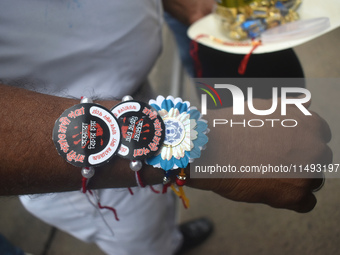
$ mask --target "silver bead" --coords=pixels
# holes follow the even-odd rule
[[[164,185],[169,183],[170,182],[170,178],[169,178],[165,176],[163,178],[163,183]]]
[[[131,170],[137,172],[135,171],[139,171],[142,167],[142,162],[139,160],[134,160],[136,161],[131,161],[129,165]]]
[[[128,101],[133,100],[133,97],[129,95],[127,95],[123,97],[122,100],[123,101]]]
[[[83,97],[82,98],[80,102],[81,103],[93,103],[93,100],[91,98]]]
[[[186,176],[177,175],[177,178],[180,180],[186,180]]]
[[[95,175],[95,171],[94,167],[83,167],[81,171],[83,177],[84,177],[88,179],[92,177],[93,177],[94,173]]]

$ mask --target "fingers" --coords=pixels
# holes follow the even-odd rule
[[[319,164],[326,165],[327,165],[333,162],[333,153],[330,147],[326,145],[325,144],[323,151],[323,153],[320,160]]]
[[[313,151],[317,153],[314,156],[314,162],[310,162],[312,163],[324,165],[332,163],[333,157],[333,153],[331,149],[327,144],[328,143],[329,143],[332,137],[331,130],[329,126],[326,121],[317,114],[313,112],[313,115],[314,121],[310,123],[310,131],[314,138],[314,143],[311,147],[310,150],[315,150]]]
[[[271,206],[275,208],[287,209],[295,211],[299,213],[305,213],[309,212],[315,208],[317,201],[315,196],[312,192],[311,190],[305,190],[301,188],[290,189],[290,194],[286,194],[280,198],[282,198],[282,200],[281,201],[277,201],[272,204],[268,204]],[[319,184],[321,180],[317,179]],[[314,185],[315,187],[316,185],[316,181]]]
[[[315,118],[315,122],[318,123],[318,128],[322,138],[323,138],[326,143],[330,142],[330,141],[332,137],[331,130],[327,122],[316,113],[315,112],[311,112],[313,117]]]
[[[262,196],[261,202],[263,202],[275,208],[287,209],[295,211],[299,213],[306,213],[312,210],[316,205],[317,201],[313,191],[319,187],[321,188],[323,183],[323,178],[317,178],[313,179],[276,179],[271,180],[272,192],[267,192],[265,196]],[[269,184],[265,180],[264,184],[268,187]]]
[[[313,194],[314,190],[320,187],[321,189],[323,182],[323,178],[321,174],[320,178],[308,179],[297,178],[293,179],[243,179],[221,180],[219,184],[215,185],[216,189],[213,191],[227,198],[237,201],[253,203],[263,203],[275,208],[286,209],[292,210],[301,213],[306,213],[312,210],[316,205],[317,201],[315,195]]]
[[[309,212],[315,208],[317,202],[316,198],[313,193],[308,193],[298,204],[290,206],[292,207],[287,209],[289,209],[293,210],[299,213],[305,213]]]

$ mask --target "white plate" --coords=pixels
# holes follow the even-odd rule
[[[300,39],[288,40],[280,42],[267,43],[260,46],[254,51],[254,54],[265,53],[272,52],[294,47],[302,44],[320,36],[340,26],[340,0],[303,0],[301,5],[298,10],[301,20],[305,20],[313,18],[324,17],[328,17],[330,21],[330,27],[327,29]],[[220,30],[213,14],[210,14],[191,25],[188,31],[188,36],[193,39],[202,34],[211,35],[224,41],[235,42],[224,35]],[[198,41],[204,45],[221,51],[238,54],[248,54],[252,47],[250,46],[229,46],[223,45],[206,38],[200,38]]]

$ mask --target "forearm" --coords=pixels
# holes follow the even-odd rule
[[[0,85],[0,117],[2,121],[0,127],[0,195],[12,195],[80,190],[82,178],[80,168],[75,167],[66,162],[63,158],[59,156],[52,140],[52,132],[56,119],[68,108],[80,102],[77,100],[57,97],[37,93],[4,85]],[[96,173],[89,183],[89,188],[99,188],[126,187],[136,185],[134,174],[129,168],[129,162],[116,156],[106,165],[96,169]],[[143,180],[149,184],[160,183],[162,179],[162,171],[145,166],[143,170]],[[101,101],[100,104],[109,109],[119,102],[115,101]]]
[[[162,3],[163,1],[164,10],[171,14],[174,17],[178,20],[182,22],[183,24],[190,25],[199,19],[210,13],[211,13],[213,7],[214,1],[215,0],[163,0]]]
[[[79,103],[79,101],[40,94],[16,88],[0,85],[0,117],[2,121],[0,127],[0,195],[11,195],[68,191],[81,189],[82,176],[80,168],[72,166],[59,156],[51,138],[55,121],[67,108]],[[213,165],[217,162],[221,165],[229,164],[235,166],[245,165],[249,166],[269,163],[273,165],[306,164],[329,164],[332,160],[332,154],[327,144],[330,139],[330,131],[328,125],[314,113],[312,117],[305,116],[297,109],[290,107],[287,118],[298,119],[299,125],[293,129],[281,127],[274,128],[270,126],[258,128],[244,127],[238,124],[227,130],[223,127],[213,128],[209,134],[209,144],[218,146],[208,146],[209,155],[204,158],[206,165]],[[235,178],[209,179],[188,179],[187,185],[194,188],[211,190],[222,196],[233,200],[257,203],[265,203],[274,207],[291,209],[300,212],[310,211],[315,205],[316,200],[311,191],[320,185],[321,177],[318,173],[312,174],[311,178],[271,178],[269,173],[269,180],[261,176],[246,175]],[[96,169],[95,175],[90,179],[89,189],[119,187],[127,187],[136,185],[134,174],[129,168],[129,161],[122,159],[117,156],[104,166]],[[143,165],[142,173],[144,184],[162,183],[163,171],[152,167]],[[232,107],[222,111],[218,110],[210,113],[206,117],[213,123],[212,119],[227,116],[232,116]],[[271,100],[258,100],[259,105],[258,109],[268,109],[271,104]],[[114,101],[101,101],[104,107],[109,108],[118,103]],[[265,116],[262,118],[280,119],[280,111],[276,111],[270,116]],[[247,120],[256,117],[247,112],[241,117]],[[233,115],[234,120],[240,121]]]

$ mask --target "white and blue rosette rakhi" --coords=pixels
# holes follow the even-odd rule
[[[166,193],[167,187],[171,185],[172,190],[182,199],[183,203],[186,208],[189,206],[189,201],[185,195],[182,187],[186,182],[186,178],[184,170],[195,158],[199,158],[201,155],[201,150],[205,148],[205,146],[208,141],[206,134],[209,131],[207,121],[202,119],[199,111],[194,107],[190,107],[190,102],[184,101],[180,98],[174,98],[169,95],[166,99],[162,96],[158,96],[155,100],[150,100],[148,104],[156,109],[163,120],[166,132],[164,142],[158,154],[150,158],[146,159],[147,163],[156,167],[161,168],[166,172],[163,181],[163,193]],[[171,170],[181,168],[181,172],[177,175],[176,182],[176,187],[174,184],[170,184],[170,178]]]

